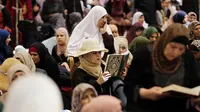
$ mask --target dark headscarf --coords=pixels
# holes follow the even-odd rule
[[[186,45],[188,41],[189,33],[188,29],[183,25],[181,24],[175,23],[177,24],[173,24],[166,29],[156,43],[154,44],[152,56],[153,62],[153,68],[156,70],[160,71],[162,73],[168,73],[168,74],[176,72],[179,66],[181,61],[181,57],[179,57],[171,61],[168,61],[164,55],[164,50],[168,43],[173,42],[177,42]]]
[[[44,23],[41,28],[41,33],[43,37],[44,40],[48,39],[54,36],[55,36],[55,31],[52,26],[52,25],[48,23]]]
[[[75,27],[82,19],[82,15],[78,12],[74,12],[69,15],[69,16],[71,27],[72,25],[71,32],[72,32]]]
[[[136,37],[136,31],[140,30],[144,30],[143,24],[140,22],[136,22],[134,25],[133,24],[127,34],[127,39],[129,44],[130,44],[132,40]]]
[[[185,17],[187,14],[186,12],[182,11],[178,11],[173,17],[174,24],[175,23],[179,23],[184,24],[183,21]]]
[[[152,34],[154,33],[158,33],[157,29],[154,27],[149,27],[144,31],[144,35],[149,39]]]
[[[4,30],[0,29],[0,64],[4,62],[3,61],[7,58],[8,52],[8,47],[5,42],[8,37],[10,34],[7,30]]]
[[[31,45],[29,49],[29,52],[32,52],[33,49],[35,53],[35,50],[38,54],[40,58],[40,61],[37,65],[36,63],[36,68],[38,68],[42,69],[46,71],[49,77],[50,76],[58,85],[60,74],[60,72],[57,64],[55,60],[49,53],[47,48],[41,43],[35,43]]]

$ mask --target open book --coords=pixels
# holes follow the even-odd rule
[[[200,86],[198,86],[194,88],[189,88],[181,86],[174,84],[167,86],[162,89],[161,88],[161,92],[165,93],[169,93],[176,94],[178,96],[191,96],[196,97],[200,95]]]
[[[121,72],[122,73],[123,72],[127,62],[129,55],[112,54],[108,55],[107,57],[105,66],[104,71],[108,71],[112,76],[119,76]]]

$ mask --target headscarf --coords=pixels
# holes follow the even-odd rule
[[[130,51],[133,55],[134,57],[134,53],[137,52],[137,51],[150,43],[150,40],[143,36],[138,36],[140,37],[137,37],[134,39],[132,41],[129,45],[129,49]]]
[[[0,29],[0,64],[4,62],[3,61],[7,58],[8,52],[8,45],[7,47],[5,40],[6,42],[6,40],[10,34],[7,30],[4,30]]]
[[[37,71],[36,70],[36,68],[33,60],[31,56],[28,52],[24,51],[19,51],[21,52],[16,52],[14,56],[14,58],[18,59],[19,58],[22,62],[24,64],[28,67],[29,67],[29,69],[33,72]]]
[[[82,17],[80,13],[78,12],[74,12],[70,14],[69,13],[70,22],[72,25],[72,31],[78,23],[82,20]]]
[[[92,38],[98,41],[99,44],[101,48],[105,48],[103,41],[103,39],[98,27],[97,26],[98,22],[101,18],[107,14],[106,9],[100,6],[96,6],[94,7],[93,7],[84,19],[77,25],[73,31],[69,41],[67,49],[68,55],[72,55],[76,54],[76,53],[80,48],[84,39],[87,38]],[[107,26],[107,33],[112,34],[110,29],[109,28],[108,24]]]
[[[122,102],[118,99],[112,96],[109,96],[103,95],[98,97],[97,97],[93,99],[90,103],[85,105],[82,110],[81,112],[122,112],[121,103]]]
[[[102,74],[101,61],[99,61],[99,64],[95,63],[93,63],[91,58],[93,54],[92,53],[91,51],[90,53],[88,53],[78,57],[80,61],[80,66],[78,67],[82,69],[90,75],[96,78],[97,78]]]
[[[28,52],[28,49],[26,49],[21,45],[17,45],[14,50],[13,53],[14,54],[17,52],[24,51]]]
[[[7,75],[8,75],[10,85],[12,82],[12,80],[14,76],[17,71],[21,71],[24,72],[24,75],[30,75],[31,73],[31,71],[26,65],[22,64],[18,64],[14,65],[8,69]]]
[[[137,32],[140,28],[140,30],[144,30],[144,28],[141,22],[136,22],[134,25],[133,24],[127,34],[127,39],[129,44],[130,44],[132,40],[136,37],[136,30]]]
[[[72,96],[72,104],[71,102],[72,106],[72,110],[70,111],[75,112],[80,112],[82,108],[82,106],[80,102],[83,96],[84,92],[88,90],[89,89],[90,89],[95,93],[95,97],[99,96],[98,95],[97,92],[94,87],[89,84],[85,83],[82,83],[78,85],[74,88]]]
[[[195,16],[197,19],[197,14],[194,12],[189,12],[188,14],[188,18],[192,17],[190,16]]]
[[[128,48],[128,42],[126,38],[124,37],[116,37],[116,40],[119,46],[120,45],[125,46],[127,51],[121,55],[129,55],[129,57],[127,63],[129,66],[131,64],[133,57],[133,56],[130,52]]]
[[[179,66],[181,61],[181,57],[177,57],[177,58],[171,61],[167,60],[167,59],[164,55],[164,50],[168,43],[172,42],[176,40],[176,43],[178,39],[182,41],[187,41],[187,39],[189,36],[189,32],[187,28],[183,25],[178,23],[174,23],[176,24],[173,24],[166,29],[161,36],[154,45],[153,50],[152,56],[153,64],[153,68],[156,70],[161,72],[162,73],[166,73],[168,74],[176,72]]]
[[[137,12],[133,15],[132,24],[133,25],[137,22],[139,22],[139,18],[142,16],[143,16],[145,15],[141,12]],[[147,28],[148,26],[148,25],[145,21],[142,23],[144,28]]]
[[[22,63],[18,60],[14,58],[7,58],[2,64],[0,67],[0,72],[3,73],[7,73],[8,69],[14,65],[16,64],[20,64]]]
[[[193,32],[194,28],[199,25],[200,25],[200,22],[196,21],[194,21],[191,23],[190,24],[188,27],[188,28],[190,32],[190,39],[196,39],[196,37]]]
[[[182,11],[178,11],[173,17],[174,24],[175,23],[179,23],[184,24],[183,21],[185,17],[187,14],[186,12]]]
[[[151,26],[152,27],[148,27],[144,32],[144,35],[149,39],[152,34],[154,33],[158,33],[157,29],[156,28]]]
[[[63,45],[61,45],[57,43],[57,54],[61,54],[61,51],[62,53],[64,49],[65,53],[67,52],[66,49],[67,51],[67,46],[69,39],[69,35],[67,30],[65,29],[67,28],[60,27],[62,28],[58,28],[56,31],[56,33],[61,32],[64,34],[65,40],[65,41]]]
[[[9,89],[8,97],[7,98],[3,112],[11,112],[15,111],[20,112],[61,112],[62,109],[63,111],[63,107],[61,94],[58,88],[54,82],[48,77],[46,75],[40,74],[34,74],[24,77],[22,77],[13,82],[13,83]]]

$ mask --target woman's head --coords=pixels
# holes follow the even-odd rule
[[[119,35],[117,26],[113,24],[109,24],[111,30],[113,35],[113,37],[118,37]]]
[[[22,64],[17,64],[12,66],[8,69],[8,70],[7,74],[9,79],[10,84],[11,83],[18,78],[21,77],[25,75],[27,75],[31,74],[31,71],[26,65]]]
[[[7,30],[4,30],[0,29],[0,43],[1,47],[8,46],[10,41],[11,41],[10,34]]]
[[[188,30],[184,25],[176,23],[177,24],[173,24],[166,29],[158,40],[154,45],[152,59],[153,57],[153,64],[156,69],[162,72],[171,73],[175,72],[177,69],[179,67],[182,54],[185,52],[186,45],[188,44],[189,31]]]
[[[63,110],[63,106],[61,94],[59,89],[53,80],[51,79],[47,76],[43,74],[32,74],[34,75],[30,75],[23,77],[22,77],[13,82],[9,89],[9,94],[6,100],[5,106],[4,108],[4,112],[11,112],[15,111],[22,112],[58,112]]]
[[[133,16],[133,20],[132,24],[136,24],[134,23],[139,22],[143,24],[143,23],[145,20],[144,16],[142,12],[136,12]]]
[[[29,70],[30,68],[32,72],[36,72],[34,71],[36,70],[34,62],[31,56],[28,52],[24,51],[18,51],[20,52],[16,52],[14,56],[14,58],[18,59],[20,62],[24,64],[28,67],[29,67]]]
[[[187,22],[188,18],[187,17],[187,13],[183,11],[178,11],[173,17],[173,21],[176,23],[185,24]]]
[[[95,98],[90,102],[90,103],[84,106],[81,112],[122,112],[122,110],[121,101],[118,99],[112,96],[99,96]]]
[[[157,40],[158,36],[158,32],[156,28],[154,27],[148,27],[145,31],[144,33],[147,38],[152,42]]]
[[[189,12],[188,15],[188,20],[190,23],[194,21],[197,21],[197,17],[196,13],[192,12]]]
[[[20,64],[22,63],[18,60],[14,58],[7,58],[2,64],[0,67],[0,72],[3,73],[7,73],[8,69],[14,65],[16,64]]]
[[[83,106],[87,104],[91,101],[91,99],[98,96],[96,91],[93,86],[90,85],[85,83],[81,83],[83,84],[80,84],[75,87],[73,91],[72,100],[72,112],[80,112]]]
[[[124,37],[117,37],[116,39],[119,46],[119,54],[126,54],[128,51],[128,42],[126,38]]]
[[[200,39],[200,22],[196,21],[194,21],[191,23],[190,24],[188,27],[190,31],[190,38],[193,39]]]
[[[29,48],[29,53],[32,57],[33,60],[35,64],[39,64],[41,61],[45,61],[47,59],[51,56],[48,51],[48,49],[43,45],[45,44],[39,43],[36,43],[32,44]]]
[[[68,44],[66,43],[70,40],[69,39],[68,31],[65,29],[67,28],[58,28],[56,31],[56,36],[57,44],[62,45]]]

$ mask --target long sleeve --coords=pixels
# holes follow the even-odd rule
[[[27,0],[26,4],[27,6],[27,18],[25,19],[32,20],[33,20],[33,13],[32,4],[31,0]]]
[[[103,40],[105,47],[106,48],[109,50],[108,54],[112,54],[115,53],[114,43],[114,39],[112,35],[110,35],[106,32],[107,33],[102,34]]]
[[[11,31],[11,17],[7,9],[5,8],[4,7],[2,11],[3,15],[4,27],[4,28],[8,30],[10,33]]]

